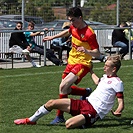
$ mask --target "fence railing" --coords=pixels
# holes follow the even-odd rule
[[[94,29],[95,32],[97,37],[97,40],[99,44],[99,48],[101,53],[105,52],[104,51],[103,45],[104,46],[111,46],[112,44],[111,45],[111,40],[113,28],[102,28],[104,29],[100,28],[102,29]],[[1,31],[0,34],[0,52],[8,52],[9,50],[9,40],[11,33],[11,32],[15,32],[13,31]],[[50,48],[50,44],[53,42],[49,41],[44,42],[41,40],[45,37],[43,36],[49,35],[53,35],[60,32],[62,30],[53,30],[55,31],[44,32],[44,35],[38,36],[35,37],[35,40],[38,45],[45,45],[45,48]],[[5,55],[1,55],[0,59],[1,58],[3,59],[6,58]],[[132,56],[130,55],[133,53],[129,52],[129,58],[130,60]],[[37,54],[36,53],[32,53],[33,56],[37,56]],[[18,56],[17,54],[16,56]],[[115,48],[114,49],[115,51]],[[45,54],[45,51],[44,52]]]

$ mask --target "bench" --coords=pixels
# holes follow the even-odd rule
[[[112,51],[113,48],[117,48],[116,53],[120,52],[119,51],[119,48],[122,48],[119,46],[114,46],[108,45],[110,46],[102,46],[104,49],[105,53],[109,53],[111,57]]]
[[[8,52],[3,53],[5,52],[0,52],[0,54],[4,54],[6,57],[6,61],[10,56],[11,58],[12,69],[13,69],[14,63],[14,55],[18,53]],[[41,65],[41,54],[39,54],[39,65]],[[33,53],[35,52],[30,52]]]

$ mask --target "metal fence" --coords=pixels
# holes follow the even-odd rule
[[[104,51],[102,47],[102,46],[106,46],[107,44],[107,46],[111,45],[111,39],[112,29],[98,29],[96,30],[95,28],[94,32],[95,31],[97,37],[97,41],[98,41],[100,47],[100,51],[102,52]],[[11,32],[15,32],[13,31],[8,32],[10,31],[3,31],[5,32],[1,32],[0,35],[0,52],[8,52],[9,50],[9,40],[11,33]],[[55,30],[53,31],[48,31],[50,32],[43,34],[45,35],[37,36],[36,35],[35,40],[38,45],[44,45],[45,43],[46,47],[46,48],[50,48],[50,44],[53,42],[49,41],[48,41],[44,43],[42,40],[44,36],[49,35],[47,36],[52,35],[53,35],[60,32],[62,30]]]
[[[112,33],[113,29],[106,28],[102,29],[102,28],[100,29],[94,29],[95,32],[97,37],[97,40],[99,44],[99,46],[101,53],[104,53],[104,49],[103,46],[112,46],[111,41]],[[8,52],[9,50],[9,40],[11,33],[11,32],[15,32],[13,31],[4,31],[0,33],[0,52],[3,53]],[[43,42],[42,40],[44,36],[49,35],[53,35],[58,33],[62,30],[53,30],[55,31],[44,32],[45,34],[41,36],[37,36],[36,35],[35,40],[38,45],[45,45],[45,48],[50,48],[50,44],[53,42],[49,41]],[[130,48],[129,51],[130,49],[129,53],[129,59],[131,59],[131,55],[132,53],[130,52],[131,50]],[[1,54],[1,58],[3,58],[3,59],[7,57],[3,54],[2,56]],[[37,56],[37,54],[36,53],[32,53],[32,56]],[[116,49],[117,48],[114,48],[114,52]],[[44,52],[45,54],[45,51]]]

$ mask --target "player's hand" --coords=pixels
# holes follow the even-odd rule
[[[88,51],[83,47],[77,47],[77,51],[86,53]]]
[[[115,113],[112,109],[111,112],[114,116],[119,117],[121,116],[121,112],[116,112],[115,110]]]
[[[52,40],[54,38],[51,36],[47,36],[43,38],[43,42]]]

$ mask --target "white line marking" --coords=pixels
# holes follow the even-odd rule
[[[29,73],[16,75],[8,75],[0,76],[0,78],[11,78],[16,77],[14,78],[19,77],[29,76],[38,75],[50,74],[61,73],[64,71],[58,71],[54,72],[49,72],[35,73]],[[133,65],[129,65],[125,66],[120,67],[122,68],[126,68],[133,67]],[[93,69],[99,70],[103,69],[103,67],[98,67],[100,68],[95,68]]]

